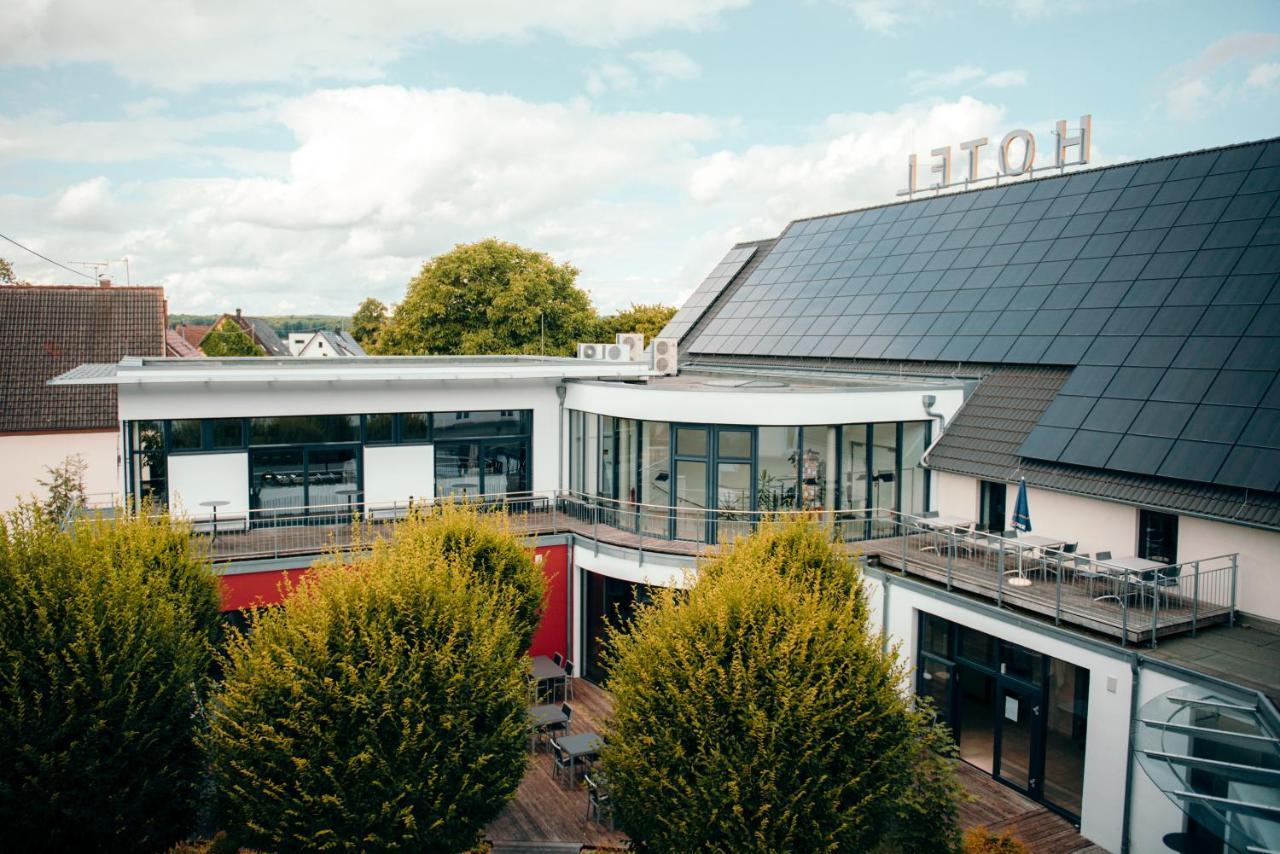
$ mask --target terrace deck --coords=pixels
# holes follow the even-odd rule
[[[511,852],[523,850],[575,850],[573,846],[624,850],[630,844],[623,833],[586,819],[587,796],[584,789],[567,790],[552,776],[550,754],[536,753],[514,798],[486,830],[485,838],[498,851]],[[1038,854],[1094,854],[1103,850],[1086,841],[1067,820],[998,782],[972,766],[958,762],[958,774],[964,788],[974,799],[960,806],[961,825],[966,829],[983,826],[995,832],[1010,831]],[[602,731],[612,709],[612,698],[607,692],[582,678],[575,681],[573,701],[573,732]]]

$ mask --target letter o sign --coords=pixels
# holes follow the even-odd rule
[[[1004,175],[1014,176],[1025,174],[1033,169],[1036,148],[1034,135],[1030,131],[1023,129],[1009,131],[1003,138],[998,150],[1000,172]],[[1009,162],[1009,149],[1014,140],[1022,140],[1024,145],[1022,162],[1012,167]]]

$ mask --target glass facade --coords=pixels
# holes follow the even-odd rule
[[[1081,814],[1090,673],[1085,669],[923,612],[919,616],[919,638],[916,674],[916,694],[931,701],[938,718],[950,725],[963,760],[1062,813],[1076,818]]]
[[[803,510],[819,512],[877,507],[919,514],[928,507],[928,479],[921,460],[931,438],[931,422],[756,427],[640,421],[569,410],[568,483],[571,491],[586,499],[609,501],[609,524],[657,537],[713,541],[749,531],[752,514]]]
[[[352,504],[363,499],[363,446],[435,444],[435,493],[440,496],[473,497],[484,495],[527,494],[531,487],[532,412],[526,409],[454,412],[422,412],[137,421],[127,424],[130,465],[127,470],[129,494],[161,504],[167,502],[169,458],[174,455],[246,451],[249,462],[249,506],[264,513]]]

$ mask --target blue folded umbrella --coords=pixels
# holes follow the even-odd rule
[[[1025,478],[1020,481],[1013,517],[1013,525],[1016,530],[1029,533],[1032,529],[1029,512],[1027,489]]]

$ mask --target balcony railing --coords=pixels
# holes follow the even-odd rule
[[[506,513],[514,530],[528,535],[572,533],[591,544],[603,543],[635,550],[642,562],[648,552],[696,556],[750,533],[762,519],[806,517],[830,529],[833,537],[884,568],[993,600],[998,607],[1011,606],[1129,643],[1154,645],[1160,637],[1194,631],[1212,623],[1235,620],[1238,555],[1204,557],[1170,566],[1128,567],[1121,561],[1074,553],[1067,546],[1075,536],[1069,531],[1054,531],[1063,546],[1031,544],[1026,540],[939,526],[938,521],[882,509],[852,510],[811,509],[773,512],[641,504],[568,492],[478,496],[468,500],[483,511]],[[354,502],[328,505],[257,510],[192,517],[192,528],[217,563],[311,555],[330,549],[344,550],[389,534],[412,511],[410,502]],[[412,506],[427,507],[430,501],[418,501]]]

